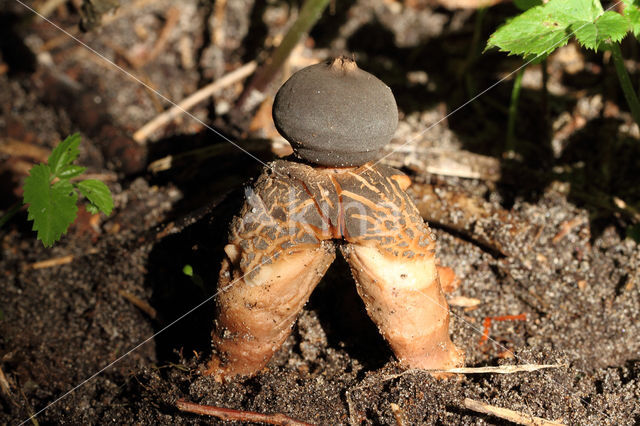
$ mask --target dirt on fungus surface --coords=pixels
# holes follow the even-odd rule
[[[111,217],[92,216],[82,210],[66,236],[50,250],[41,247],[23,210],[0,230],[0,424],[20,424],[36,412],[39,424],[209,424],[223,421],[178,411],[177,399],[233,409],[285,414],[297,420],[320,424],[504,424],[508,422],[464,408],[465,397],[565,424],[640,424],[640,247],[624,235],[634,218],[611,201],[615,197],[637,207],[640,196],[640,142],[610,63],[571,44],[548,59],[547,94],[540,90],[543,78],[540,66],[530,66],[525,74],[516,134],[518,141],[516,158],[502,158],[511,83],[505,81],[470,105],[432,127],[456,107],[522,63],[493,51],[477,57],[471,42],[478,15],[473,11],[450,11],[434,2],[386,2],[370,0],[336,2],[333,16],[327,11],[303,46],[294,51],[291,70],[336,54],[355,53],[360,66],[392,87],[402,116],[386,162],[403,168],[415,181],[480,198],[497,211],[506,210],[519,226],[511,228],[494,214],[473,229],[495,235],[509,229],[502,254],[444,223],[436,226],[439,259],[454,270],[462,283],[448,300],[463,296],[480,302],[474,308],[452,305],[451,338],[465,351],[469,367],[526,364],[560,364],[557,368],[511,374],[468,374],[442,381],[423,372],[402,370],[365,312],[346,264],[339,257],[316,289],[289,338],[265,370],[254,377],[221,384],[199,373],[209,356],[216,280],[229,221],[242,202],[242,189],[262,166],[187,117],[155,133],[145,146],[132,142],[129,136],[166,106],[158,97],[11,0],[0,1],[0,44],[4,69],[0,74],[0,209],[5,210],[19,198],[26,171],[65,136],[79,130],[83,136],[79,163],[110,185],[117,205]],[[231,1],[223,8],[186,0],[173,10],[169,1],[123,6],[124,12],[95,32],[78,35],[84,42],[175,101],[265,52],[293,18],[285,3]],[[267,139],[275,137],[266,120],[252,119],[255,110],[228,113],[243,86],[237,83],[193,110],[193,114],[241,143],[266,162],[274,158]],[[470,152],[498,159],[501,180],[450,177],[416,167],[433,151]],[[491,8],[480,23],[482,41],[515,10],[510,4]],[[71,5],[54,10],[50,19],[72,32],[80,17]],[[177,154],[215,144],[220,148],[214,158],[181,157]],[[147,171],[148,163],[173,154],[172,169],[154,174]],[[485,317],[523,316],[525,320],[492,321],[489,341],[481,341]],[[159,55],[148,56],[169,24]],[[36,268],[39,261],[59,259],[54,266]],[[196,277],[183,275],[184,265],[193,265]],[[272,97],[281,81],[280,76],[266,94]]]

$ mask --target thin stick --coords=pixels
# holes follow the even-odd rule
[[[566,367],[566,365],[560,364],[522,364],[520,365],[488,366],[480,367],[465,367],[440,370],[408,369],[400,373],[386,376],[382,381],[392,380],[403,376],[415,373],[427,373],[425,374],[438,373],[471,374],[512,374],[522,372],[532,372],[544,369]],[[359,389],[369,386],[367,385],[354,387],[353,390]]]
[[[587,223],[587,219],[582,216],[578,216],[561,224],[560,229],[552,239],[552,244],[556,244],[560,241],[567,235],[571,232],[572,229],[585,223]]]
[[[45,162],[51,153],[51,150],[34,145],[29,143],[9,138],[8,139],[4,139],[0,145],[0,153],[10,156],[27,158],[39,162]]]
[[[466,367],[441,370],[408,369],[402,372],[385,376],[379,381],[366,383],[362,383],[350,389],[347,393],[347,399],[349,399],[349,395],[354,391],[362,389],[384,382],[415,373],[422,373],[426,374],[437,373],[475,374],[512,374],[520,372],[532,372],[543,369],[567,367],[562,364],[524,364],[520,365],[489,366],[481,367]]]
[[[118,294],[124,298],[146,314],[152,319],[156,319],[157,315],[157,311],[145,301],[130,293],[123,290],[118,290]]]
[[[272,414],[266,414],[248,411],[237,410],[219,407],[198,404],[179,399],[176,403],[177,408],[182,411],[198,414],[211,416],[225,420],[232,421],[254,422],[271,424],[276,425],[305,426],[309,426],[312,424],[299,421],[280,413]]]
[[[473,308],[477,306],[482,303],[479,299],[475,298],[471,298],[463,296],[455,296],[447,299],[450,306],[454,306],[466,308]]]
[[[521,365],[488,366],[482,367],[471,367],[455,368],[444,370],[421,370],[421,371],[466,374],[512,374],[522,372],[532,372],[544,369],[567,367],[563,364],[523,364]]]
[[[151,133],[167,124],[184,112],[187,111],[199,103],[205,100],[217,92],[249,76],[256,68],[256,62],[252,61],[229,73],[217,80],[202,88],[150,121],[133,134],[133,138],[137,143],[144,144],[147,140]]]
[[[72,262],[75,256],[71,255],[68,255],[60,257],[56,258],[53,258],[41,261],[35,262],[26,266],[26,269],[41,269],[67,264]]]
[[[468,398],[464,398],[464,404],[465,408],[478,412],[495,416],[521,425],[530,426],[554,426],[563,425],[563,423],[548,420],[512,410],[494,406]]]
[[[11,388],[5,375],[1,368],[0,369],[0,391],[8,397],[12,397]]]
[[[629,214],[634,221],[639,222],[640,220],[640,212],[636,209],[629,205],[623,200],[621,198],[613,196],[612,201],[613,199],[613,204],[620,209]]]
[[[405,166],[419,175],[433,174],[485,180],[495,182],[501,180],[501,170],[500,161],[495,158],[473,153],[463,150],[457,150],[434,148],[424,148],[412,146],[396,150],[395,152],[404,154],[402,159],[397,166],[401,167]]]
[[[46,260],[40,261],[25,265],[25,269],[40,269],[67,264],[72,262],[74,259],[74,255],[69,255],[56,258],[51,258]],[[100,251],[94,247],[86,252],[87,255],[95,254]]]
[[[81,178],[79,179],[72,178],[71,181],[79,180],[94,179],[100,180],[104,182],[116,182],[118,179],[118,174],[111,172],[106,172],[104,173],[87,173],[83,174]]]
[[[224,42],[225,36],[225,18],[226,12],[227,0],[219,0],[215,2],[214,9],[214,13],[215,25],[213,31],[212,37],[212,41],[215,46],[222,46]]]

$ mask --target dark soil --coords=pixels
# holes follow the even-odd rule
[[[525,74],[513,159],[503,156],[511,82],[510,78],[436,126],[431,125],[521,64],[517,59],[471,44],[477,14],[473,11],[450,11],[432,2],[356,1],[336,2],[333,16],[327,11],[302,49],[293,53],[299,66],[335,55],[355,53],[358,64],[392,86],[402,115],[394,147],[416,138],[403,155],[419,158],[430,149],[464,150],[503,159],[500,182],[429,174],[406,169],[416,180],[479,197],[527,226],[515,230],[506,256],[478,243],[473,235],[437,227],[439,259],[454,269],[462,284],[451,296],[479,299],[477,308],[452,307],[451,336],[466,353],[467,365],[562,364],[557,368],[511,374],[469,374],[443,381],[419,371],[403,371],[365,313],[345,263],[337,260],[316,290],[288,340],[263,372],[252,378],[221,384],[199,373],[209,356],[217,272],[226,238],[226,226],[242,200],[242,185],[257,175],[261,165],[187,117],[155,133],[146,146],[133,142],[130,135],[167,106],[160,98],[13,0],[0,2],[0,78],[0,209],[6,211],[21,195],[20,188],[29,166],[47,158],[26,148],[50,148],[76,130],[84,135],[78,162],[107,182],[117,205],[111,217],[93,217],[84,211],[62,240],[51,249],[41,247],[23,210],[0,230],[0,366],[8,386],[0,388],[0,424],[20,424],[36,413],[39,424],[191,424],[221,421],[179,411],[174,405],[179,398],[208,405],[285,415],[317,424],[509,424],[464,408],[465,397],[566,424],[640,425],[640,247],[626,232],[633,229],[640,200],[640,139],[618,86],[613,67],[601,54],[587,54],[570,44],[548,60],[548,93],[543,92],[541,66],[531,66]],[[268,47],[288,26],[298,2],[228,1],[220,23],[214,6],[194,1],[179,2],[179,17],[159,55],[136,69],[135,62],[151,50],[168,19],[171,2],[162,0],[133,9],[90,33],[75,33],[80,15],[70,2],[53,12],[50,19],[175,102],[254,57],[263,59]],[[226,113],[243,87],[231,86],[192,112],[266,161],[275,157],[269,151],[270,129],[248,130],[254,111]],[[221,147],[216,157],[175,161],[171,169],[154,175],[145,168],[153,160],[212,145]],[[490,8],[481,23],[481,41],[517,9],[509,4]],[[480,344],[485,317],[526,314],[526,321],[493,321],[488,342]],[[72,261],[34,270],[33,263],[72,255]],[[639,48],[628,39],[622,49],[630,58]],[[510,226],[494,218],[492,233]],[[184,265],[193,265],[196,279],[181,272]],[[22,143],[19,151],[5,149],[13,140]],[[282,77],[266,93],[272,97]],[[180,55],[192,53],[193,66]],[[161,232],[171,222],[176,232]]]

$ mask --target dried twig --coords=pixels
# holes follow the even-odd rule
[[[74,255],[69,255],[56,258],[51,258],[46,260],[40,261],[25,265],[24,269],[42,269],[66,264],[71,263],[74,259]],[[86,254],[95,254],[99,252],[99,250],[94,248],[89,250],[88,250]]]
[[[118,181],[118,175],[113,172],[105,172],[101,173],[87,173],[83,174],[79,180],[91,179],[95,179],[100,180],[104,182],[114,182]],[[71,180],[72,181],[76,180],[73,177]]]
[[[181,64],[184,70],[188,70],[193,69],[195,65],[195,61],[193,55],[193,42],[191,38],[185,34],[180,39],[178,43],[178,50],[180,54]],[[216,6],[218,3],[216,1]]]
[[[10,386],[2,369],[1,367],[0,369],[0,390],[3,394],[9,398],[13,397],[12,396],[11,390]]]
[[[417,373],[424,373],[428,374],[435,373],[472,374],[513,374],[523,372],[532,372],[544,369],[559,368],[567,367],[563,364],[521,364],[519,365],[487,366],[481,367],[464,367],[441,370],[408,369],[400,373],[385,376],[382,381],[392,380],[407,375]],[[370,386],[368,385],[354,387],[352,390],[356,390]]]
[[[272,414],[266,414],[248,411],[237,410],[219,407],[198,404],[179,399],[176,403],[177,408],[182,411],[211,416],[229,421],[238,421],[264,423],[276,425],[305,426],[310,426],[310,423],[299,421],[280,413]]]
[[[249,76],[256,68],[256,62],[252,61],[229,73],[194,93],[147,123],[133,134],[133,139],[137,142],[141,144],[147,141],[151,133],[167,124],[185,111],[187,111],[199,103],[205,100],[217,92]]]
[[[67,264],[72,262],[75,256],[72,255],[68,255],[66,256],[58,257],[32,263],[26,266],[26,269],[41,269]]]
[[[48,52],[66,43],[73,41],[74,40],[68,36],[70,35],[75,36],[79,33],[79,29],[77,25],[73,25],[75,26],[65,28],[64,30],[66,33],[53,37],[45,41],[38,49],[38,53]]]
[[[422,373],[426,374],[437,373],[472,374],[512,374],[522,372],[532,372],[543,369],[567,367],[563,364],[523,364],[519,365],[490,366],[480,367],[464,367],[440,370],[408,369],[400,373],[388,375],[384,377],[379,381],[374,383],[368,383],[362,384],[350,389],[350,392],[356,390],[366,388],[374,384],[384,382],[415,373]]]
[[[19,390],[21,398],[24,402],[24,406],[27,412],[28,418],[34,426],[39,426],[39,423],[36,417],[36,415],[23,390],[23,389],[20,388]],[[20,423],[23,424],[27,421]]]
[[[548,420],[512,410],[494,406],[468,398],[464,398],[464,404],[465,408],[478,412],[495,416],[521,425],[532,426],[554,426],[563,425],[563,423]]]
[[[560,230],[552,239],[552,243],[556,244],[560,241],[567,235],[571,232],[572,229],[581,225],[588,222],[587,218],[582,216],[578,216],[561,224]]]
[[[522,372],[532,372],[544,369],[559,368],[567,367],[563,364],[524,364],[520,365],[487,366],[483,367],[469,367],[455,368],[444,370],[433,370],[433,372],[465,374],[512,374]],[[417,370],[421,372],[426,370]]]
[[[463,296],[453,296],[455,297],[446,298],[450,306],[454,306],[466,308],[473,308],[477,306],[482,303],[479,299],[475,298],[471,298]]]
[[[623,292],[628,292],[632,290],[638,280],[640,276],[640,270],[639,268],[635,275],[631,274],[629,274],[628,278],[623,288]]]
[[[636,209],[629,205],[622,199],[614,196],[612,200],[614,205],[625,212],[636,222],[640,222],[640,212]]]
[[[463,150],[456,150],[437,148],[426,148],[411,146],[403,147],[393,152],[406,152],[401,161],[397,166],[404,166],[415,172],[417,175],[432,174],[465,178],[478,179],[493,182],[497,182],[502,178],[500,161],[496,158],[478,154]]]
[[[45,162],[50,154],[52,152],[48,149],[29,143],[9,138],[1,140],[0,145],[0,153],[13,157],[24,157],[39,162]]]
[[[146,314],[152,319],[156,319],[157,315],[157,311],[145,301],[130,293],[123,290],[118,290],[118,294],[120,295]]]
[[[212,43],[216,46],[220,47],[223,46],[225,38],[225,18],[226,12],[227,0],[216,0],[214,7],[214,20],[215,24],[213,30],[212,39]]]

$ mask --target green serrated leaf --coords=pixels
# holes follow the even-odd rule
[[[609,11],[605,12],[593,22],[577,22],[572,24],[570,28],[577,40],[583,47],[594,50],[599,50],[608,42],[619,42],[625,37],[630,28],[628,19],[625,17],[615,12]]]
[[[623,13],[629,20],[631,30],[636,38],[640,38],[640,0],[624,0],[625,9]]]
[[[80,134],[76,133],[71,135],[55,147],[48,159],[48,163],[53,177],[59,176],[59,172],[66,166],[70,164],[78,157],[79,153],[78,147],[81,140]]]
[[[549,54],[566,43],[574,35],[585,48],[598,49],[608,42],[618,42],[623,39],[630,27],[628,18],[612,11],[604,12],[600,0],[551,0],[546,4],[529,9],[511,20],[501,27],[490,37],[487,48],[497,47],[502,51],[527,57]]]
[[[101,211],[109,216],[114,206],[113,200],[110,192],[107,186],[101,181],[94,179],[83,180],[74,184],[90,202],[90,203],[94,205]]]
[[[514,0],[514,3],[517,8],[523,11],[527,10],[533,7],[538,6],[543,4],[542,0]]]
[[[508,21],[495,32],[490,37],[485,50],[495,47],[510,54],[525,56],[530,55],[547,55],[557,48],[567,43],[568,39],[566,34],[567,24],[555,20],[546,13],[543,6],[536,6],[526,11],[520,15]]]
[[[24,201],[28,205],[28,219],[34,222],[32,230],[37,231],[37,238],[42,241],[45,247],[49,247],[65,233],[69,226],[75,219],[77,211],[77,195],[71,183],[67,180],[61,180],[50,186],[51,169],[48,165],[40,164],[32,167],[30,174],[25,180],[24,189]]]
[[[603,9],[599,0],[550,0],[544,7],[545,11],[549,16],[568,27],[572,24],[579,21],[584,22],[593,22],[603,13]]]
[[[87,203],[85,206],[86,211],[90,213],[91,214],[96,214],[100,212],[100,210],[96,205],[91,203]]]
[[[62,168],[58,173],[58,177],[62,179],[69,179],[80,175],[86,171],[86,167],[79,166],[77,165],[67,165]]]

